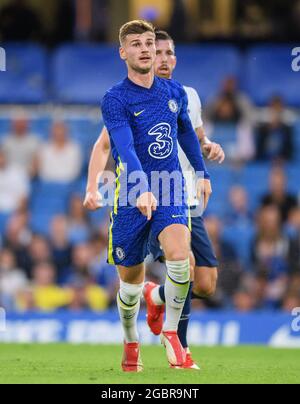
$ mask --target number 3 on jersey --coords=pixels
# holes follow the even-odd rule
[[[156,141],[149,146],[148,151],[151,157],[158,159],[163,159],[167,158],[172,154],[173,148],[173,140],[171,136],[171,126],[167,123],[160,123],[151,129],[148,133],[151,136],[156,136]]]

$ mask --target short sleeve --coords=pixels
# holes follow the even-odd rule
[[[128,116],[126,110],[121,101],[120,101],[115,97],[107,93],[104,97],[101,106],[104,123],[110,133],[113,129],[116,129],[129,126]]]

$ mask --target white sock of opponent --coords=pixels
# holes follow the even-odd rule
[[[188,259],[184,261],[171,262],[169,261],[166,262],[167,270],[167,274],[165,286],[166,310],[166,319],[163,328],[164,331],[177,331],[180,319],[187,295],[189,290],[190,280],[190,260]]]
[[[143,290],[144,284],[136,285],[128,284],[120,281],[120,288],[117,299],[119,313],[125,336],[125,343],[139,342],[139,337],[137,329],[137,320],[140,308],[140,300]]]

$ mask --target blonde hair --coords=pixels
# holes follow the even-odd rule
[[[152,23],[148,22],[144,20],[135,20],[128,22],[125,24],[120,28],[119,37],[120,44],[122,45],[128,35],[137,34],[142,34],[146,32],[151,32],[155,35],[155,29]]]

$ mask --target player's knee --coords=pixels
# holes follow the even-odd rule
[[[139,285],[130,284],[120,281],[120,289],[119,296],[121,300],[125,305],[129,306],[133,306],[138,303],[141,297],[144,285],[145,284],[137,284]]]
[[[217,268],[212,268],[208,270],[208,275],[199,279],[194,283],[194,287],[193,290],[196,295],[205,298],[211,297],[215,294],[217,286],[218,275]]]
[[[189,282],[190,278],[190,264],[189,257],[188,259],[176,261],[168,261],[166,262],[167,270],[168,275],[170,279],[178,283],[185,283]]]
[[[173,248],[175,249],[170,249],[166,255],[167,260],[170,261],[178,262],[179,261],[187,261],[185,260],[189,259],[189,252],[188,248]]]

